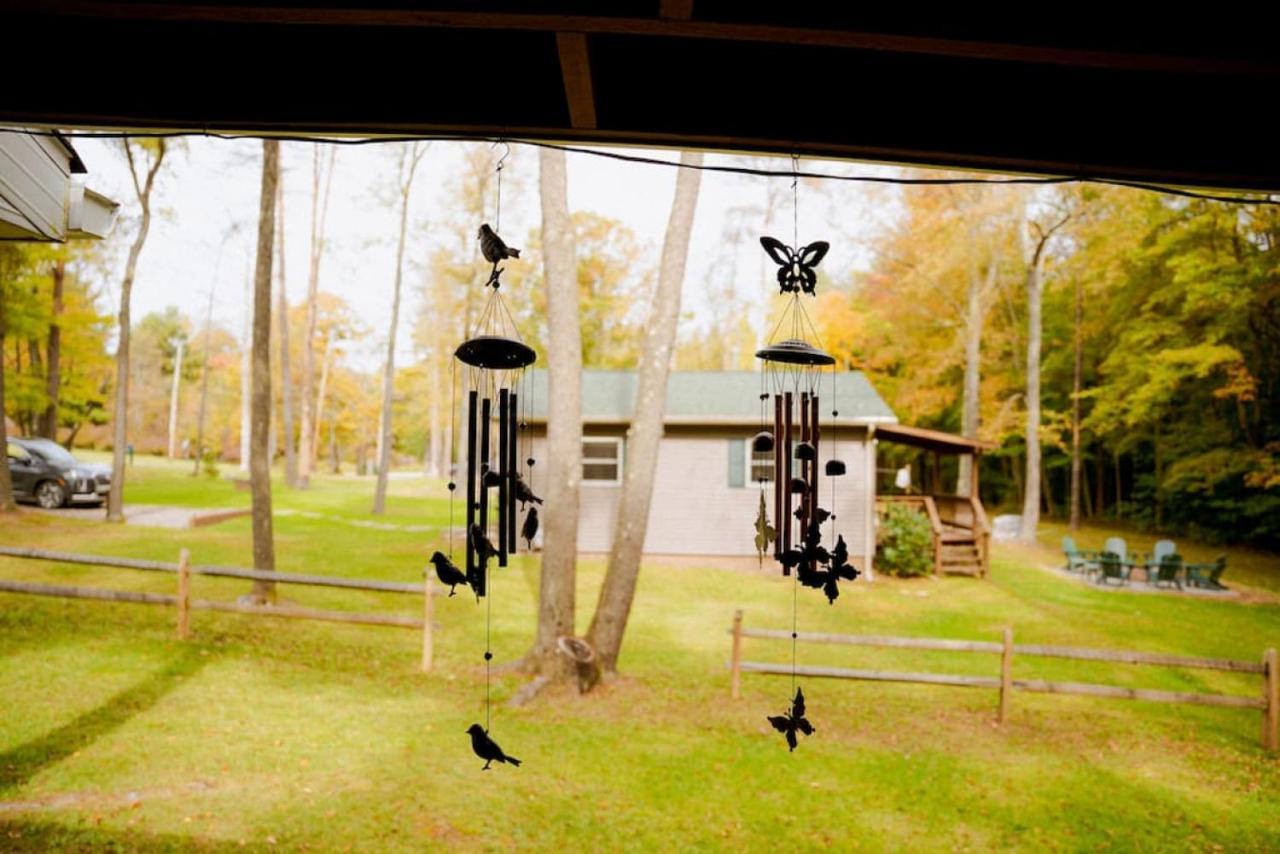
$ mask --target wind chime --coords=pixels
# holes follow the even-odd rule
[[[450,481],[450,516],[449,557],[437,552],[432,559],[441,581],[452,588],[462,583],[471,588],[478,600],[485,598],[485,725],[473,724],[468,730],[474,752],[485,761],[485,771],[494,760],[519,766],[520,761],[508,755],[490,738],[491,710],[491,591],[489,576],[490,566],[507,567],[509,556],[517,552],[517,505],[527,508],[520,535],[531,544],[539,525],[537,506],[542,500],[532,492],[525,477],[536,461],[528,455],[529,439],[525,441],[525,460],[521,460],[520,436],[527,426],[527,417],[521,417],[521,405],[528,407],[525,369],[536,361],[536,352],[521,340],[513,318],[500,293],[504,261],[519,258],[519,250],[506,245],[496,230],[500,224],[502,160],[497,165],[497,206],[493,226],[481,224],[478,235],[482,255],[492,266],[483,286],[489,296],[473,329],[456,349],[453,382],[455,402],[459,367],[463,375],[465,434],[465,572],[453,563],[453,506],[459,484]]]
[[[754,459],[773,457],[772,476],[758,475],[761,494],[756,526],[756,544],[761,561],[770,547],[785,576],[793,577],[792,685],[793,695],[787,714],[767,718],[773,727],[784,735],[791,751],[797,747],[797,733],[812,734],[813,728],[807,719],[803,692],[796,684],[797,603],[799,586],[821,589],[832,604],[839,595],[839,581],[854,581],[860,572],[848,562],[848,547],[840,534],[829,548],[823,542],[823,526],[830,523],[829,534],[834,532],[836,515],[819,504],[820,474],[831,479],[830,500],[834,509],[835,478],[846,474],[846,464],[832,456],[820,467],[821,430],[820,387],[823,372],[834,365],[835,359],[823,349],[801,299],[816,295],[816,268],[831,247],[822,240],[801,246],[798,239],[798,178],[793,180],[794,246],[788,246],[770,236],[759,238],[763,249],[778,266],[777,283],[787,302],[764,347],[754,354],[761,360],[760,431],[751,441]],[[772,483],[772,524],[765,496],[765,482]],[[835,375],[831,370],[831,394],[833,402]]]

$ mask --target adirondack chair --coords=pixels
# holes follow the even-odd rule
[[[1111,537],[1106,540],[1103,549],[1104,552],[1109,552],[1119,558],[1120,562],[1125,565],[1128,561],[1127,548],[1126,541],[1120,537]]]
[[[1189,564],[1185,566],[1188,583],[1205,589],[1220,590],[1227,590],[1225,586],[1220,583],[1220,579],[1226,568],[1226,555],[1219,555],[1213,563]]]
[[[1097,569],[1097,552],[1078,550],[1074,538],[1068,535],[1063,537],[1062,548],[1067,561],[1065,569],[1072,572],[1080,571],[1089,574]]]
[[[1130,569],[1123,561],[1119,554],[1105,549],[1098,558],[1099,575],[1097,581],[1102,584],[1107,584],[1111,580],[1117,580],[1122,585],[1128,584]]]
[[[1162,561],[1165,557],[1176,553],[1176,545],[1172,540],[1163,539],[1156,542],[1149,557],[1142,565],[1145,570],[1147,582],[1155,583]],[[1136,559],[1133,563],[1137,563]]]
[[[1155,576],[1149,576],[1150,583],[1158,587],[1163,584],[1171,584],[1180,590],[1182,586],[1179,576],[1183,568],[1182,557],[1175,552],[1162,555],[1155,569]],[[1161,545],[1157,542],[1157,548]]]

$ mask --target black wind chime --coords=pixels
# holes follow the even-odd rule
[[[800,246],[798,238],[798,179],[793,181],[794,248],[766,235],[759,240],[769,257],[778,264],[777,283],[787,303],[765,346],[755,353],[762,363],[760,402],[760,431],[751,442],[755,459],[773,458],[772,476],[757,476],[761,491],[756,527],[756,544],[761,559],[770,548],[784,575],[793,577],[792,698],[787,714],[767,718],[773,727],[784,735],[791,751],[797,747],[797,734],[811,735],[814,729],[806,717],[804,695],[796,683],[797,602],[799,586],[823,590],[830,604],[839,596],[839,582],[855,580],[860,572],[848,562],[848,548],[841,534],[829,548],[823,542],[823,525],[829,525],[829,534],[835,534],[836,515],[819,505],[821,428],[819,391],[823,371],[834,365],[834,358],[821,349],[816,331],[801,301],[816,294],[816,268],[830,248],[824,240]],[[831,482],[830,499],[834,510],[835,478],[846,474],[846,465],[832,455],[820,469]],[[765,482],[772,483],[772,525],[765,496]],[[831,371],[831,395],[834,402],[835,371]]]
[[[522,464],[520,436],[526,431],[528,404],[525,369],[536,361],[536,352],[522,341],[500,291],[504,260],[520,257],[518,249],[508,247],[499,236],[502,162],[497,164],[497,206],[492,229],[487,223],[479,227],[478,237],[483,257],[492,265],[484,287],[488,293],[487,301],[469,337],[456,348],[453,381],[455,403],[459,367],[463,374],[466,445],[465,504],[465,572],[453,563],[453,506],[458,484],[450,481],[450,516],[449,557],[437,551],[431,558],[441,582],[449,586],[451,597],[457,584],[471,587],[478,601],[485,598],[485,726],[475,723],[467,730],[475,754],[485,761],[485,771],[493,761],[519,766],[520,760],[508,755],[491,739],[491,591],[488,577],[491,563],[504,568],[517,549],[517,505],[527,509],[519,534],[530,546],[540,524],[536,505],[541,503],[524,478],[534,464],[526,432]]]

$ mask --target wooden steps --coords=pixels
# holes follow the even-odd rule
[[[940,553],[940,564],[939,568],[942,573],[978,576],[982,575],[981,555],[975,538],[971,535],[963,536],[955,534],[943,535]]]

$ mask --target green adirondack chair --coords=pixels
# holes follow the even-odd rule
[[[1186,574],[1188,583],[1204,589],[1219,590],[1229,589],[1219,582],[1226,568],[1226,555],[1219,555],[1213,563],[1186,564]]]
[[[1171,585],[1180,590],[1182,586],[1179,576],[1183,569],[1183,561],[1181,556],[1175,552],[1163,554],[1160,558],[1155,570],[1155,574],[1149,578],[1153,586]]]
[[[1075,572],[1079,571],[1087,574],[1097,570],[1097,552],[1078,550],[1074,538],[1068,535],[1063,537],[1062,548],[1067,562],[1065,567],[1068,571]]]
[[[1116,580],[1122,585],[1126,585],[1129,579],[1130,569],[1123,561],[1120,555],[1110,551],[1103,551],[1098,558],[1098,565],[1099,573],[1097,581],[1102,584],[1107,584],[1112,580]]]

